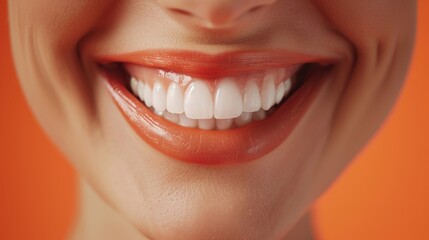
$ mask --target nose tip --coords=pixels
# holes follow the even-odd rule
[[[234,1],[228,0],[203,0],[205,1],[197,0],[158,0],[159,5],[167,11],[174,18],[179,21],[183,21],[188,24],[192,24],[208,28],[218,28],[229,27],[244,21],[256,21],[250,17],[253,16],[259,11],[272,5],[277,0],[238,0]]]

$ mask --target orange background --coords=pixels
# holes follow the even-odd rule
[[[386,123],[369,145],[335,184],[316,204],[314,218],[319,240],[340,240],[429,239],[429,117],[429,69],[426,58],[429,57],[429,1],[419,0],[419,23],[416,49],[408,80],[397,105]],[[64,239],[70,227],[77,207],[76,196],[75,174],[72,168],[47,138],[36,123],[19,89],[12,63],[7,28],[6,1],[0,0],[0,185],[0,239],[38,239],[49,240]]]

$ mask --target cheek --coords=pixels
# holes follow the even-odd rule
[[[82,71],[82,65],[79,54],[79,41],[93,28],[97,25],[101,14],[109,5],[112,1],[89,0],[77,1],[69,1],[43,0],[39,1],[8,1],[12,47],[15,63],[21,84],[29,103],[37,118],[48,133],[63,150],[67,150],[74,140],[73,135],[72,123],[78,121],[90,122],[90,116],[84,117],[84,113],[90,112],[89,106],[93,105],[88,96],[92,96],[89,91],[91,83]]]
[[[354,47],[351,62],[352,68],[346,77],[347,83],[344,87],[342,97],[338,103],[336,111],[336,116],[333,122],[330,136],[319,171],[314,178],[315,182],[319,189],[325,188],[324,184],[330,182],[335,178],[332,172],[344,167],[368,141],[380,126],[391,108],[398,94],[405,77],[405,73],[410,59],[414,35],[416,1],[350,1],[338,1],[319,0],[315,2],[330,21],[333,27]]]
[[[35,33],[40,33],[51,39],[53,44],[64,46],[72,45],[76,47],[79,40],[95,26],[98,22],[102,13],[111,5],[111,0],[101,1],[103,0],[86,0],[78,1],[66,0],[62,1],[48,0],[41,0],[37,1],[9,1],[10,12],[14,15],[11,19],[16,21],[23,29],[30,29]]]
[[[410,25],[410,21],[414,13],[416,1],[392,0],[361,1],[347,0],[316,0],[315,2],[325,15],[338,30],[348,38],[354,40],[354,42],[363,42],[375,38],[385,38],[405,31]]]

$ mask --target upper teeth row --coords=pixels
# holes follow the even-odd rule
[[[209,87],[204,80],[194,80],[190,81],[185,91],[178,83],[170,81],[167,87],[160,79],[153,82],[153,86],[150,86],[148,82],[145,83],[135,77],[131,77],[131,88],[134,94],[149,107],[153,107],[158,112],[168,111],[170,113],[180,114],[184,113],[188,119],[230,119],[238,117],[244,112],[256,112],[261,109],[268,110],[274,105],[280,103],[285,96],[287,96],[292,86],[291,77],[285,80],[281,80],[276,87],[276,77],[272,74],[268,74],[263,79],[260,88],[258,82],[253,80],[247,81],[242,91],[232,76],[217,81],[214,89],[214,93],[211,92]]]

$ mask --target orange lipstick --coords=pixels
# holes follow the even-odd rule
[[[192,128],[186,128],[170,122],[155,114],[133,95],[123,81],[124,76],[107,71],[103,71],[106,86],[116,105],[124,117],[137,134],[148,144],[162,153],[175,159],[188,162],[207,165],[218,165],[240,163],[257,159],[269,153],[286,140],[316,97],[324,82],[320,76],[323,72],[324,67],[319,66],[311,69],[300,75],[306,79],[297,90],[269,116],[264,120],[252,122],[241,127],[227,130],[204,130]],[[286,53],[280,51],[234,52],[218,55],[210,55],[192,52],[160,51],[141,52],[114,56],[106,56],[99,58],[101,63],[133,63],[210,79],[232,75],[260,71],[273,66],[292,66],[300,64],[313,62],[324,63],[325,59],[315,56],[308,56]]]

